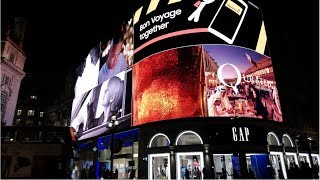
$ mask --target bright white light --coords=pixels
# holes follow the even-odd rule
[[[114,124],[110,122],[109,124],[108,122],[108,126],[110,129],[113,125]]]
[[[153,140],[158,136],[164,136],[167,140],[170,145],[170,140],[169,139],[166,135],[162,133],[157,133],[159,134],[154,135],[151,139],[148,146],[150,148]]]
[[[114,123],[116,126],[119,125],[119,121],[116,120]]]
[[[114,114],[111,118],[111,120],[115,121],[116,120],[116,116]]]
[[[268,136],[271,135],[269,136],[274,136],[277,142],[277,145],[280,146],[280,142],[278,137],[277,136],[274,132],[270,132],[269,131]]]
[[[13,138],[11,138],[10,141],[13,141]]]

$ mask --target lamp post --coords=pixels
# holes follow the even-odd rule
[[[110,156],[110,169],[112,176],[113,174],[113,156],[114,146],[113,148],[114,140],[114,130],[117,125],[119,125],[119,121],[117,119],[117,113],[116,113],[111,117],[111,121],[107,123],[107,125],[110,130],[111,134],[111,138],[110,151],[111,151]]]

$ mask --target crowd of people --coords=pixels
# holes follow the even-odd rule
[[[319,166],[317,165],[313,165],[313,168],[310,168],[309,164],[303,161],[300,161],[300,167],[296,164],[295,163],[291,163],[288,172],[287,170],[288,179],[319,179]]]

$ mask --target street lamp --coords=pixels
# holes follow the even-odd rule
[[[111,134],[111,138],[110,151],[111,151],[110,156],[110,170],[113,177],[113,160],[114,144],[114,130],[119,124],[119,122],[117,118],[117,114],[120,113],[121,113],[121,108],[118,112],[114,113],[115,114],[111,116],[111,121],[108,122],[107,125],[110,130]]]

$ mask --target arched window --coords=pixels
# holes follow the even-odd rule
[[[168,137],[164,134],[163,133],[159,133],[155,135],[151,138],[151,139],[148,146],[149,148],[154,147],[161,147],[168,146],[170,145],[170,141]]]
[[[181,133],[177,136],[176,140],[175,145],[188,145],[203,144],[203,142],[200,136],[196,133],[192,131],[185,131]]]
[[[283,146],[294,147],[294,144],[291,138],[288,134],[284,134],[282,138],[282,143],[285,145]]]
[[[267,136],[267,141],[269,145],[273,145],[280,146],[280,142],[278,137],[277,136],[274,132],[269,132]]]

